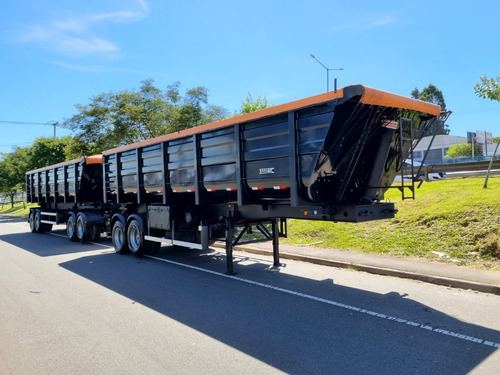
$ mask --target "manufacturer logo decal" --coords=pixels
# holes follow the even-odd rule
[[[276,173],[274,171],[275,168],[273,167],[271,168],[260,168],[259,170],[259,174],[261,175],[268,174],[272,174]]]

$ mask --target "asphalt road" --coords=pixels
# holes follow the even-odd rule
[[[55,228],[52,234],[30,234],[27,223],[0,215],[0,374],[278,374],[389,374],[493,374],[500,368],[500,296],[453,289],[440,286],[287,260],[278,270],[272,267],[271,259],[236,253],[235,276],[225,275],[225,255],[215,251],[173,250],[165,246],[157,256],[140,258],[115,254],[108,239],[102,238],[99,243],[72,243],[65,236],[63,227]]]

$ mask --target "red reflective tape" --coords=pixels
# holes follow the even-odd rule
[[[383,121],[382,126],[387,128],[396,129],[398,128],[399,124],[397,121]]]

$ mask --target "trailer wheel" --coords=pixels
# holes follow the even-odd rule
[[[89,240],[91,236],[91,228],[87,228],[86,223],[86,217],[84,213],[80,213],[77,217],[76,224],[76,235],[79,241],[85,242]]]
[[[35,211],[34,220],[34,224],[35,232],[42,233],[44,232],[45,228],[45,227],[41,222],[41,210],[37,210]]]
[[[144,238],[140,224],[136,220],[132,220],[128,226],[127,233],[127,237],[129,245],[130,250],[133,254],[138,255],[142,255],[145,253],[143,244]]]
[[[66,223],[66,232],[69,239],[74,242],[79,240],[77,236],[76,231],[75,217],[72,215],[70,215]]]
[[[36,233],[37,231],[36,227],[35,226],[35,211],[31,210],[29,216],[29,220],[28,218],[30,230],[32,233]]]
[[[127,236],[130,250],[133,254],[138,255],[150,254],[154,253],[158,251],[161,245],[159,242],[149,241],[144,239],[144,235],[142,227],[140,223],[136,220],[132,220],[129,224],[127,232]]]
[[[125,254],[129,252],[129,249],[127,241],[127,237],[124,226],[120,220],[117,220],[113,225],[111,238],[115,252],[121,254]]]

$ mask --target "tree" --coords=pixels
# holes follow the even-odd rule
[[[260,96],[254,100],[249,92],[248,95],[244,102],[242,102],[242,105],[239,111],[234,114],[235,116],[238,115],[245,114],[257,111],[263,109],[268,108],[269,106],[268,101],[266,97],[262,98]]]
[[[477,83],[474,88],[476,95],[482,98],[488,98],[492,100],[500,101],[500,76],[495,79],[491,78],[489,79],[486,75],[481,77],[480,76],[481,83]],[[495,150],[493,156],[490,161],[483,188],[487,188],[488,179],[493,163],[494,158],[497,151],[500,145],[500,137],[496,137],[496,145]]]
[[[446,106],[443,94],[437,87],[432,84],[430,84],[421,91],[416,87],[411,91],[411,97],[417,99],[435,104],[440,105],[442,111],[446,111]],[[449,130],[444,128],[444,122],[437,122],[438,128],[436,129],[428,129],[422,136],[439,135],[444,135],[449,134]]]
[[[481,98],[487,98],[493,100],[500,101],[500,77],[494,78],[488,78],[485,74],[485,76],[480,77],[481,83],[478,83],[474,86],[475,94]]]
[[[66,149],[71,141],[71,137],[67,136],[66,137],[56,138],[49,138],[45,137],[37,138],[31,146],[25,148],[26,154],[26,160],[27,170],[31,170],[62,162],[66,160]]]
[[[228,112],[222,107],[208,104],[208,90],[203,87],[197,87],[187,90],[184,98],[180,93],[180,83],[176,82],[168,86],[167,90],[163,91],[155,87],[152,78],[141,82],[140,90],[125,90],[118,93],[103,93],[92,98],[88,105],[76,105],[79,113],[64,121],[64,125],[77,133],[68,147],[68,151],[71,156],[83,156],[97,154],[104,150],[178,131],[206,123],[216,121],[228,116]]]
[[[0,161],[0,192],[4,194],[10,198],[12,208],[14,205],[15,195],[20,191],[24,191],[25,173],[27,170],[27,159],[26,148],[17,147],[12,153],[2,153],[3,160]]]
[[[449,157],[453,158],[466,157],[472,157],[472,145],[468,143],[461,143],[453,145],[447,150],[445,157]],[[474,155],[477,156],[482,156],[482,148],[478,146],[476,142],[474,145]]]
[[[411,94],[412,97],[420,100],[433,103],[441,106],[441,111],[446,111],[446,106],[443,94],[437,87],[432,84],[430,84],[420,92],[418,88],[415,87]]]
[[[32,170],[61,162],[66,160],[66,151],[67,146],[71,140],[71,137],[53,138],[42,137],[35,140],[32,146],[22,147],[17,147],[13,152],[7,153],[2,153],[3,160],[0,161],[0,192],[10,197],[11,203],[13,206],[15,195],[19,192],[24,191],[25,185],[25,174],[28,170]]]

